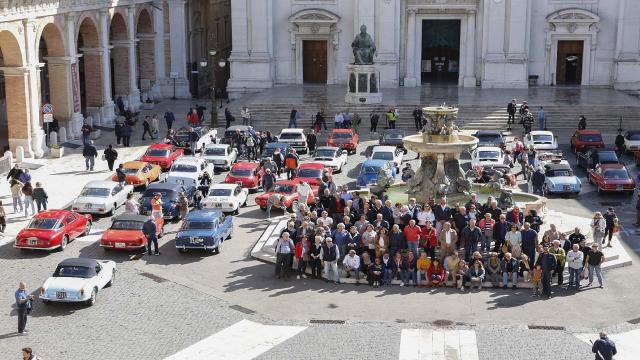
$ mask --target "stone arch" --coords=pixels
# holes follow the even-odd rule
[[[24,59],[20,45],[16,37],[12,32],[0,30],[0,67],[5,69],[0,71],[0,156],[11,147],[15,151],[15,146],[20,145],[27,149],[31,148],[28,145],[30,136],[28,96],[26,78],[22,69],[24,65]]]
[[[137,61],[138,87],[143,93],[147,93],[151,90],[155,76],[155,36],[153,26],[153,21],[150,13],[146,8],[142,8],[138,15],[136,25],[136,31],[137,45],[136,49],[137,53],[136,57]]]
[[[127,26],[125,17],[120,12],[115,12],[111,20],[109,35],[110,42],[113,47],[110,53],[111,64],[112,88],[112,97],[115,99],[121,95],[124,100],[131,91],[129,77],[130,77],[129,60],[129,47],[134,45],[129,39]]]
[[[50,103],[54,106],[53,116],[59,121],[66,121],[70,120],[73,112],[69,105],[72,94],[71,77],[71,62],[67,55],[65,48],[63,33],[55,23],[50,22],[43,25],[40,35],[37,39],[36,47],[38,56],[38,61],[44,65],[40,70],[40,103]]]
[[[102,79],[102,54],[105,50],[100,47],[99,31],[97,26],[93,19],[89,17],[85,17],[79,22],[77,38],[76,44],[78,53],[83,55],[78,59],[79,83],[81,105],[83,115],[88,115],[89,109],[102,107],[104,97]]]

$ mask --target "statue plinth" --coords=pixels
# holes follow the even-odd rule
[[[345,102],[351,104],[377,104],[382,102],[382,94],[380,91],[380,79],[379,72],[376,65],[363,65],[352,64],[347,65],[348,81],[347,93],[345,97]]]

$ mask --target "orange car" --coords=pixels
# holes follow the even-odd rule
[[[141,161],[130,161],[123,164],[125,176],[125,183],[135,186],[142,186],[146,187],[150,183],[158,180],[161,172],[161,166]],[[117,174],[112,177],[112,181],[118,181]]]
[[[356,132],[355,134],[352,129],[334,129],[327,140],[327,146],[331,146],[340,148],[346,150],[350,153],[355,153],[359,142],[359,136]]]

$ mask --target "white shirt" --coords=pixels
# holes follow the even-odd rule
[[[431,222],[435,221],[435,216],[433,212],[434,211],[424,212],[426,211],[422,211],[418,213],[417,217],[418,221],[418,225],[423,226],[425,225],[427,221]]]
[[[574,251],[572,250],[567,253],[567,260],[569,268],[576,269],[581,269],[583,265],[582,263],[583,261],[583,257],[584,255],[582,251]]]
[[[300,196],[301,197],[308,197],[312,190],[309,184],[305,182],[302,183],[302,184],[298,186],[298,193]]]
[[[445,241],[447,244],[451,244],[451,231],[445,231]]]
[[[333,223],[333,219],[329,217],[323,218],[325,217],[322,217],[320,218],[325,226],[331,227]]]
[[[337,123],[342,123],[344,120],[344,118],[342,114],[337,114],[335,117],[335,118],[334,122]]]
[[[349,255],[345,256],[343,260],[343,265],[346,267],[359,269],[360,265],[360,259],[358,255],[357,254],[352,257]]]

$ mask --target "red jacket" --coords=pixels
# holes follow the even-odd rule
[[[437,269],[432,262],[427,272],[427,277],[428,275],[429,281],[431,279],[433,274],[441,275],[440,276],[442,280],[443,282],[445,278],[445,271],[444,267],[440,264],[439,263]]]
[[[406,241],[411,243],[419,241],[422,230],[421,229],[418,225],[417,225],[413,227],[409,226],[405,226],[404,231],[403,230],[405,237]]]
[[[197,113],[193,113],[193,112],[188,115],[187,116],[187,120],[191,125],[195,125],[199,124],[199,119]]]
[[[307,251],[303,254],[303,241],[299,241],[295,246],[295,258],[297,258],[298,259],[303,257],[303,255],[307,255],[309,254],[311,244],[309,240],[307,240],[306,243],[306,249]]]
[[[480,220],[479,225],[478,225],[483,233],[484,233],[486,224],[486,219],[484,218]],[[493,219],[491,219],[491,226],[492,230],[495,224],[495,220]]]
[[[423,227],[422,226],[421,237],[424,240],[420,242],[422,242],[426,241],[429,245],[429,247],[434,248],[437,246],[436,230],[433,226],[430,233],[427,232],[427,226]]]

